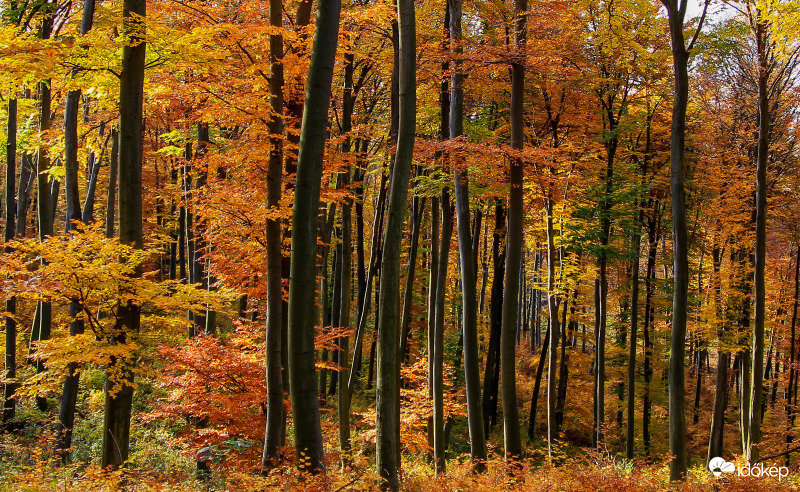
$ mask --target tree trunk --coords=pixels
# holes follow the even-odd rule
[[[447,282],[447,274],[453,225],[453,210],[448,190],[445,188],[442,192],[442,232],[441,245],[437,262],[438,267],[435,300],[435,315],[433,333],[432,391],[433,397],[433,427],[434,463],[436,472],[440,474],[446,472],[446,442],[443,403],[443,394],[444,390],[443,381],[444,345],[443,341],[444,335],[445,301]]]
[[[330,98],[338,35],[341,0],[323,0],[319,2],[313,49],[309,70],[299,148],[292,227],[291,272],[289,291],[289,308],[288,359],[296,454],[299,469],[315,472],[324,471],[324,448],[322,440],[314,361],[314,340],[315,310],[308,307],[316,305],[316,262],[308,259],[316,257],[317,235],[317,219]]]
[[[557,352],[559,337],[559,303],[555,293],[555,275],[556,249],[554,241],[553,206],[552,197],[547,197],[546,204],[547,238],[548,243],[547,250],[548,274],[547,284],[548,290],[549,330],[550,330],[547,384],[548,388],[547,409],[547,421],[548,457],[552,457],[554,441],[557,437],[557,428],[555,412],[557,395]],[[598,370],[598,388],[602,388],[603,384],[602,373]],[[599,393],[598,408],[602,408],[602,392]],[[599,422],[602,423],[602,413],[600,413]]]
[[[795,366],[796,362],[796,347],[795,343],[798,312],[798,305],[800,302],[800,244],[797,244],[797,251],[795,259],[794,284],[793,309],[790,337],[790,351],[789,360],[790,374],[786,397],[787,432],[786,437],[787,448],[793,440],[794,435],[793,431],[797,413],[793,401],[796,395],[796,382],[798,378],[797,370]],[[789,454],[786,455],[786,466],[789,466]]]
[[[142,186],[143,92],[146,44],[143,36],[145,9],[145,0],[124,0],[123,5],[123,33],[131,35],[131,44],[123,47],[122,68],[120,75],[119,162],[119,230],[120,242],[139,249],[143,248],[142,215]],[[134,353],[123,357],[112,357],[106,376],[106,394],[101,467],[119,467],[128,459],[130,432],[130,422],[134,388],[134,376],[132,371],[135,358]],[[124,343],[137,335],[140,325],[140,306],[130,303],[118,308],[114,341]],[[135,274],[141,275],[141,269]]]
[[[425,198],[415,197],[412,198],[412,231],[408,256],[407,272],[403,298],[401,325],[400,347],[399,352],[402,364],[406,364],[408,353],[408,341],[411,319],[411,313],[413,294],[413,288],[415,281],[415,273],[416,263],[419,241],[419,233],[424,212],[425,202]]]
[[[491,428],[497,422],[498,395],[499,385],[501,323],[503,300],[503,290],[506,253],[503,247],[505,230],[505,214],[503,206],[498,202],[495,207],[495,223],[492,246],[492,255],[494,276],[491,290],[490,309],[490,332],[486,358],[482,406],[484,413],[484,426],[487,437]]]
[[[477,293],[475,265],[470,230],[470,220],[468,178],[467,170],[462,168],[460,163],[455,162],[453,171],[455,180],[454,187],[461,275],[463,310],[464,361],[471,457],[478,471],[484,469],[487,452],[482,413],[479,367],[477,312]],[[450,19],[451,53],[455,58],[451,79],[450,138],[457,139],[463,135],[464,102],[463,82],[464,78],[461,67],[462,17],[462,0],[448,0],[450,11]]]
[[[283,302],[282,269],[283,263],[281,237],[281,224],[279,219],[269,219],[266,224],[267,250],[267,311],[266,334],[266,358],[265,365],[267,389],[267,403],[265,437],[262,455],[262,468],[269,469],[277,465],[281,459],[281,447],[284,440],[286,425],[284,410],[284,392],[282,370],[282,355],[286,341],[282,339]],[[284,46],[282,34],[277,32],[270,35],[270,103],[273,115],[269,125],[271,145],[267,174],[267,209],[277,209],[280,205],[282,186],[283,162],[283,87],[284,80],[283,61]],[[282,0],[269,0],[270,25],[278,29],[282,28]]]
[[[510,188],[509,197],[508,226],[505,269],[505,285],[502,308],[501,333],[501,372],[504,425],[504,446],[506,459],[516,460],[520,458],[522,450],[516,390],[516,342],[515,333],[520,320],[519,315],[520,271],[522,258],[524,205],[523,200],[523,163],[521,158],[510,158],[509,179]],[[524,85],[525,73],[527,0],[515,0],[514,44],[517,57],[512,65],[510,120],[511,128],[511,147],[521,151],[524,146]]]
[[[539,395],[544,367],[548,352],[551,333],[550,328],[550,324],[548,323],[541,349],[539,361],[537,367],[532,396],[531,401],[528,431],[528,435],[531,440],[534,440],[536,427],[536,415]]]
[[[413,153],[416,124],[416,27],[414,5],[412,0],[398,0],[397,8],[399,29],[398,58],[399,101],[398,110],[399,119],[396,152],[390,185],[380,284],[380,323],[378,327],[377,359],[376,426],[377,439],[376,462],[378,472],[383,480],[382,486],[392,490],[399,490],[398,469],[400,465],[400,366],[398,358],[399,340],[399,272],[406,199]]]
[[[689,56],[684,39],[685,0],[680,0],[681,5],[679,9],[678,0],[665,0],[669,19],[674,71],[674,94],[670,148],[670,186],[672,207],[673,255],[674,280],[673,303],[669,368],[669,449],[674,458],[670,463],[670,481],[682,480],[687,472],[687,461],[685,408],[685,373],[684,369],[689,272],[688,267],[688,236],[686,220],[686,208],[684,166],[686,115],[688,100],[688,60]]]
[[[12,90],[9,94],[7,117],[8,117],[6,152],[6,177],[5,200],[6,218],[4,238],[6,243],[11,241],[16,234],[16,208],[15,191],[16,169],[17,139],[17,101],[15,92]],[[16,377],[16,351],[17,327],[15,318],[13,317],[16,313],[16,296],[9,296],[5,302],[5,311],[10,314],[5,317],[5,378],[11,380]],[[2,422],[8,422],[16,417],[15,383],[8,382],[4,385]],[[10,252],[9,246],[4,251]]]
[[[339,312],[336,325],[345,330],[350,330],[351,289],[352,277],[352,246],[351,242],[352,204],[349,199],[342,205],[342,235],[340,268],[341,276],[340,283],[341,287],[340,292]],[[338,380],[337,405],[340,447],[343,452],[347,453],[350,449],[350,394],[348,382],[349,378],[348,362],[349,342],[349,336],[346,335],[338,338],[339,356],[339,364],[342,368],[337,375]],[[349,185],[349,169],[344,175],[343,184],[345,188]]]
[[[767,206],[767,169],[769,156],[770,109],[768,60],[770,53],[767,21],[762,16],[761,10],[757,7],[755,18],[755,32],[758,61],[758,135],[756,181],[756,219],[754,285],[755,294],[754,305],[753,348],[752,353],[750,413],[748,439],[745,451],[746,458],[754,464],[759,458],[759,446],[761,439],[763,384],[765,305],[766,222]]]
[[[115,208],[117,185],[117,179],[119,167],[119,135],[117,129],[111,128],[111,152],[109,166],[108,191],[107,196],[105,226],[105,237],[110,238],[114,237],[115,214]],[[181,255],[181,269],[182,273],[181,278],[184,278],[185,270],[184,264]],[[183,248],[182,237],[179,241],[179,248]],[[183,220],[179,220],[181,229],[183,226]],[[180,212],[184,212],[183,205]]]

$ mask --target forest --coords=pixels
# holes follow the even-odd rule
[[[799,358],[800,246],[800,2],[790,0],[0,0],[0,124],[3,243],[0,249],[0,321],[4,335],[0,435],[0,491],[169,490],[437,491],[486,490],[800,490]]]

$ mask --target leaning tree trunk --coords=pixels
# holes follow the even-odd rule
[[[399,343],[399,276],[404,217],[416,127],[416,31],[414,5],[412,0],[399,0],[397,6],[399,29],[398,77],[399,81],[398,130],[395,160],[390,184],[380,283],[379,317],[377,351],[376,431],[377,435],[376,466],[385,486],[392,490],[399,490],[398,469],[400,465],[400,394],[399,390],[400,366],[398,357]]]
[[[143,94],[146,44],[143,35],[146,0],[123,0],[123,32],[131,36],[131,44],[123,47],[122,66],[120,78],[119,159],[119,242],[141,249],[143,245],[142,216],[142,180]],[[130,424],[134,387],[133,367],[135,355],[112,357],[106,377],[106,393],[101,462],[102,467],[119,467],[128,459],[130,435]],[[117,321],[113,335],[113,342],[125,343],[137,336],[140,326],[140,306],[130,303],[118,308]],[[135,275],[142,275],[139,268]]]
[[[313,48],[309,70],[299,148],[292,226],[291,275],[289,287],[289,307],[288,359],[296,454],[299,469],[315,472],[324,471],[324,446],[322,440],[317,385],[314,362],[315,354],[314,341],[315,309],[308,309],[316,304],[316,262],[308,259],[316,257],[317,241],[317,220],[330,98],[338,35],[341,0],[321,0],[319,4]]]

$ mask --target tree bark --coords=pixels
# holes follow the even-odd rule
[[[316,262],[308,259],[316,257],[317,235],[317,219],[330,97],[338,36],[341,0],[321,0],[317,12],[317,23],[308,77],[299,148],[292,227],[291,272],[289,291],[289,310],[288,357],[296,456],[299,469],[315,472],[324,471],[324,455],[314,362],[314,338],[315,310],[308,307],[316,305]]]
[[[469,192],[467,171],[456,162],[453,169],[455,181],[454,188],[461,275],[463,310],[464,361],[471,456],[477,470],[484,470],[487,453],[480,400],[481,396],[479,368],[477,310],[477,292],[475,267],[470,228]],[[463,135],[464,102],[463,75],[460,58],[462,54],[462,0],[448,0],[450,16],[451,55],[455,58],[451,79],[450,138],[455,139]]]
[[[446,472],[446,442],[443,403],[443,394],[444,332],[445,302],[448,268],[451,240],[453,228],[453,210],[448,190],[445,188],[442,192],[441,202],[442,226],[441,246],[439,250],[439,257],[437,261],[438,271],[436,275],[435,314],[433,333],[432,393],[433,397],[433,425],[434,463],[436,472],[440,474]]]
[[[5,204],[6,218],[4,237],[6,243],[15,238],[17,228],[15,223],[17,207],[15,196],[16,164],[17,152],[17,101],[15,92],[12,90],[9,94],[7,115],[6,172]],[[16,353],[17,327],[15,318],[13,317],[16,313],[16,296],[9,296],[5,302],[5,311],[10,314],[5,317],[5,378],[12,381],[16,376]],[[15,383],[8,382],[4,384],[2,422],[8,422],[16,417]],[[10,252],[8,245],[4,251]]]
[[[399,28],[398,61],[399,97],[398,106],[398,128],[396,152],[390,185],[380,284],[380,323],[378,327],[377,357],[376,426],[377,439],[376,462],[378,472],[383,480],[382,486],[391,490],[399,490],[398,469],[400,465],[400,364],[398,359],[399,339],[399,271],[406,198],[412,160],[416,127],[416,26],[413,0],[398,0],[397,11]]]
[[[754,276],[754,288],[755,292],[751,380],[752,384],[751,388],[749,430],[745,454],[746,458],[753,463],[758,462],[761,437],[763,386],[765,303],[766,222],[767,208],[767,170],[769,155],[770,107],[768,58],[770,53],[767,21],[763,17],[760,8],[756,8],[755,23],[755,32],[758,61],[758,132],[756,182],[756,222]]]
[[[281,462],[281,447],[284,440],[286,425],[284,411],[284,392],[282,370],[282,355],[286,341],[282,339],[283,302],[282,269],[283,263],[281,237],[281,224],[279,219],[271,218],[266,223],[267,251],[267,312],[266,335],[266,358],[265,365],[267,389],[267,404],[265,438],[262,456],[262,468],[269,469]],[[283,60],[283,35],[277,31],[270,35],[270,103],[273,114],[269,124],[269,130],[271,137],[271,146],[267,174],[267,208],[277,212],[282,192],[283,157],[283,85],[284,81]],[[282,27],[282,0],[269,0],[270,25],[278,29]]]
[[[516,390],[516,328],[519,323],[519,306],[521,254],[524,240],[523,233],[523,163],[521,158],[510,158],[509,180],[510,190],[509,195],[508,226],[505,271],[505,285],[502,308],[501,335],[501,370],[504,428],[504,446],[506,459],[516,460],[520,458],[522,450]],[[515,60],[512,65],[510,120],[511,128],[511,147],[521,151],[524,147],[524,89],[526,58],[526,30],[527,0],[514,0],[515,15],[514,30]]]
[[[145,13],[145,0],[123,0],[123,32],[131,36],[131,44],[123,47],[122,66],[120,77],[119,162],[119,234],[120,242],[139,249],[143,248],[142,213],[142,180],[143,96],[146,43],[142,32]],[[106,395],[103,434],[101,466],[117,468],[128,459],[130,435],[130,422],[134,388],[134,376],[132,371],[135,358],[134,353],[123,357],[112,357],[106,377]],[[114,337],[114,341],[123,343],[137,335],[140,325],[140,306],[129,303],[118,308]],[[141,269],[135,274],[141,275]]]
[[[688,99],[688,65],[689,53],[685,45],[683,25],[686,9],[686,0],[664,0],[669,20],[674,72],[674,94],[670,148],[670,187],[672,206],[673,256],[674,282],[670,354],[669,363],[669,449],[674,458],[670,463],[670,481],[683,480],[687,472],[686,426],[685,417],[685,372],[684,368],[689,274],[688,265],[688,236],[686,220],[686,208],[684,166],[686,119]]]

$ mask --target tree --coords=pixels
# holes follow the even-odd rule
[[[125,0],[123,4],[123,33],[130,41],[123,49],[120,77],[119,155],[119,242],[139,249],[143,248],[142,171],[143,149],[143,96],[146,46],[144,21],[146,14],[146,0]],[[101,463],[102,467],[119,467],[128,459],[130,436],[130,424],[134,390],[133,357],[131,353],[126,357],[112,357],[106,376],[106,392]],[[113,337],[115,342],[123,344],[136,337],[140,327],[141,307],[132,301],[118,307],[117,323]],[[114,374],[122,374],[118,381]],[[141,268],[134,275],[141,275]]]
[[[516,389],[516,332],[520,276],[521,257],[523,242],[523,218],[524,214],[523,193],[523,162],[521,158],[510,158],[508,225],[505,270],[505,286],[503,299],[501,331],[501,372],[503,407],[505,452],[507,459],[518,459],[522,451]],[[522,150],[524,146],[524,91],[525,77],[527,0],[515,0],[514,45],[517,60],[512,64],[511,99],[511,147],[517,150]],[[548,418],[548,439],[554,438],[555,434]]]
[[[341,4],[340,0],[320,0],[317,13],[316,29],[308,75],[300,138],[295,189],[295,199],[292,218],[291,277],[289,285],[289,311],[288,356],[290,385],[294,423],[295,449],[299,468],[315,472],[324,471],[324,449],[322,440],[314,361],[315,352],[314,341],[314,309],[308,309],[316,303],[316,263],[307,259],[316,257],[317,235],[317,219],[328,116],[339,26]]]
[[[674,286],[669,369],[669,437],[670,451],[674,457],[670,464],[670,481],[682,480],[687,471],[684,368],[689,274],[688,255],[688,237],[686,219],[685,176],[684,166],[686,121],[689,89],[688,66],[689,55],[700,32],[709,2],[705,2],[703,13],[696,31],[687,47],[684,32],[684,21],[688,0],[663,0],[668,15],[673,58],[674,86],[673,116],[670,149],[670,189],[672,201],[673,261]]]
[[[283,289],[281,276],[283,264],[280,220],[276,217],[267,220],[267,316],[266,339],[266,375],[268,391],[266,428],[262,464],[265,468],[274,466],[280,458],[280,450],[285,432],[284,405],[284,393],[282,373],[282,354],[285,350],[286,341],[282,340],[283,300]],[[276,213],[280,203],[282,188],[283,160],[283,89],[284,77],[282,57],[284,53],[283,36],[277,32],[270,36],[270,95],[270,104],[274,113],[270,122],[271,144],[267,177],[267,207]],[[282,0],[270,0],[270,25],[278,29],[282,27]]]
[[[390,185],[385,236],[383,246],[383,260],[380,279],[380,297],[378,335],[378,385],[376,393],[377,470],[384,482],[383,486],[393,490],[399,490],[398,473],[401,459],[400,450],[400,360],[397,355],[400,347],[398,310],[399,311],[399,279],[401,244],[409,178],[414,146],[416,126],[416,23],[413,0],[399,0],[397,6],[399,30],[398,59],[399,90],[397,147]]]
[[[463,334],[465,381],[466,387],[471,456],[477,469],[482,470],[487,456],[486,438],[484,432],[482,415],[479,367],[477,313],[477,281],[470,227],[469,182],[468,174],[463,163],[456,162],[453,167],[456,216],[460,263],[463,310]],[[463,136],[464,116],[464,79],[461,56],[463,52],[462,21],[463,0],[448,0],[450,12],[449,27],[451,42],[450,52],[453,59],[451,80],[450,115],[450,139],[457,139]]]

